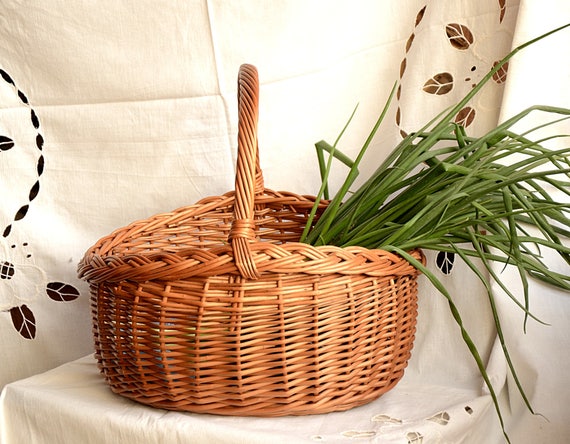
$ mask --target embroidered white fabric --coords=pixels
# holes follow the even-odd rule
[[[478,2],[342,0],[241,1],[205,0],[139,0],[84,2],[3,0],[0,10],[0,338],[0,389],[0,436],[3,444],[29,443],[262,442],[494,443],[504,441],[489,394],[443,298],[421,277],[418,328],[412,357],[402,383],[377,401],[347,412],[295,418],[232,418],[167,412],[144,407],[111,394],[91,360],[91,324],[87,285],[76,278],[76,266],[85,250],[102,236],[132,221],[190,204],[208,195],[219,195],[233,188],[237,125],[236,76],[240,63],[252,63],[259,69],[261,84],[259,135],[262,166],[267,187],[315,195],[320,183],[313,143],[323,139],[333,142],[358,103],[358,110],[339,146],[352,157],[363,144],[395,81],[401,89],[360,170],[364,179],[408,131],[413,131],[460,98],[512,47],[570,20],[570,5],[564,0],[551,0],[547,9],[530,0],[482,0]],[[530,321],[523,335],[523,313],[496,287],[498,307],[511,356],[535,410],[545,417],[531,415],[520,398],[502,355],[483,286],[459,259],[428,253],[428,264],[450,290],[480,350],[501,400],[506,427],[513,443],[570,442],[566,408],[570,403],[568,367],[570,304],[568,294],[531,282],[531,308],[548,326]],[[457,117],[475,135],[533,104],[569,106],[570,61],[563,55],[570,42],[570,31],[566,30],[522,51]],[[498,267],[509,286],[521,294],[516,272]],[[341,182],[343,170],[334,170],[333,188]],[[541,116],[533,114],[527,124],[540,122]],[[562,122],[561,132],[570,133],[568,122]]]
[[[473,442],[501,443],[501,437],[488,396],[476,390],[403,380],[396,388],[372,403],[344,412],[297,417],[263,418],[229,417],[172,412],[147,407],[113,394],[105,385],[95,367],[93,357],[85,357],[40,375],[8,385],[3,394],[3,433],[6,443],[48,443],[79,442],[89,444],[115,442],[128,443],[191,443],[265,444],[270,442],[287,443],[385,443],[404,444]]]

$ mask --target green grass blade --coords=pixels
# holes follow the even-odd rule
[[[529,411],[534,414],[534,410],[519,379],[508,350],[498,312],[493,291],[486,277],[480,271],[476,265],[470,260],[468,256],[464,255],[462,249],[458,248],[455,248],[457,254],[461,257],[471,270],[485,286],[498,338],[506,361],[514,381],[523,400]],[[486,262],[485,267],[489,270],[489,264]]]
[[[504,421],[498,399],[493,385],[490,379],[478,349],[465,327],[463,320],[451,296],[445,287],[441,282],[429,269],[407,252],[396,247],[388,245],[387,250],[392,251],[400,255],[425,275],[430,282],[447,300],[453,317],[461,332],[462,337],[476,363],[478,368],[491,396],[505,438],[510,442],[506,433]]]

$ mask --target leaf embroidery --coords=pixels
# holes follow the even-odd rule
[[[424,84],[423,89],[426,92],[430,94],[441,95],[449,93],[453,87],[453,76],[447,72],[443,72],[435,75]]]
[[[431,421],[441,425],[444,426],[448,424],[450,420],[450,415],[446,412],[445,411],[437,414],[427,419],[429,421]]]
[[[14,276],[15,270],[15,268],[13,264],[9,262],[5,261],[3,261],[0,266],[0,279],[6,279],[6,280],[10,279]]]
[[[498,84],[503,84],[506,80],[508,68],[508,62],[507,62],[492,76],[493,80]],[[493,64],[493,68],[494,67],[499,63],[498,61]]]
[[[73,301],[79,297],[79,291],[72,285],[60,282],[50,282],[45,286],[44,276],[37,267],[11,260],[9,256],[0,261],[0,279],[3,285],[9,285],[8,299],[4,298],[0,301],[2,311],[9,311],[14,327],[23,338],[34,339],[36,335],[36,322],[34,314],[26,303],[41,292],[40,288],[44,288],[49,298],[59,302]],[[40,129],[41,125],[39,117],[30,104],[28,97],[18,88],[10,75],[0,68],[0,81],[8,84],[24,107],[28,109],[28,124],[31,124],[36,135],[34,148],[37,156],[37,162],[35,168],[37,175],[28,192],[28,202],[21,203],[12,220],[1,232],[1,237],[6,238],[12,234],[15,222],[22,220],[26,217],[30,209],[30,203],[36,199],[40,191],[40,180],[44,171],[45,163],[43,152],[45,141]],[[0,135],[0,154],[15,147],[16,143],[9,137],[5,135]],[[15,281],[18,281],[18,291],[11,291]],[[27,254],[24,258],[29,259],[32,254]],[[42,276],[34,276],[34,270]],[[10,248],[15,248],[17,244],[13,243]],[[27,247],[27,242],[23,242],[22,246]]]
[[[443,252],[439,252],[436,257],[436,264],[437,266],[443,274],[447,275],[451,274],[454,265],[455,257],[455,253]]]
[[[406,435],[407,441],[408,439],[408,444],[421,444],[423,441],[423,436],[421,433],[417,432],[410,432]]]
[[[378,422],[384,424],[402,424],[402,420],[388,416],[388,415],[379,414],[374,416],[370,419],[374,422]]]
[[[14,85],[14,81],[12,79],[8,74],[8,73],[1,69],[0,70],[0,75],[3,79],[3,80],[12,85]]]
[[[14,143],[13,140],[5,136],[0,136],[0,151],[6,151],[14,147]]]
[[[50,299],[60,302],[66,302],[74,300],[79,297],[79,292],[76,288],[71,285],[60,282],[49,282],[46,288],[46,292]]]
[[[407,64],[407,60],[408,59],[404,58],[401,63],[400,66],[400,79],[402,78],[405,72]]]
[[[25,204],[27,205],[24,205],[19,209],[14,217],[14,221],[17,221],[23,219],[27,213],[29,209],[29,205]]]
[[[41,156],[38,158],[37,167],[37,173],[39,177],[43,172],[45,163],[43,156]]]
[[[408,53],[410,49],[415,38],[415,34],[413,32],[408,39],[406,45],[405,52]]]
[[[455,123],[456,123],[464,127],[468,127],[473,121],[475,117],[476,112],[475,111],[472,107],[467,106],[460,110],[455,119]]]
[[[342,435],[349,438],[370,438],[375,436],[377,432],[373,431],[367,431],[347,430],[349,431],[342,432]]]
[[[36,198],[40,188],[40,186],[39,179],[32,187],[30,190],[29,195],[29,201],[31,201],[35,199]]]
[[[40,134],[39,133],[36,137],[36,145],[37,147],[40,151],[43,150],[44,140],[42,135]]]
[[[504,18],[506,10],[506,0],[498,0],[499,4],[500,11],[499,22],[501,24],[504,19]]]
[[[35,129],[39,129],[40,124],[39,121],[39,120],[34,110],[32,108],[30,118]]]
[[[27,339],[34,339],[36,332],[36,327],[35,318],[31,310],[25,305],[22,305],[18,307],[14,307],[10,309],[10,313],[12,320],[14,326],[21,336]]]
[[[26,107],[29,111],[29,123],[33,127],[36,134],[35,143],[35,147],[37,150],[38,158],[36,170],[37,170],[37,178],[30,189],[29,194],[29,201],[22,204],[16,213],[12,222],[15,222],[23,219],[28,212],[30,202],[36,197],[39,190],[39,181],[44,169],[44,161],[42,153],[44,144],[44,139],[40,131],[40,121],[35,111],[31,106],[27,97],[16,85],[14,81],[6,71],[0,69],[0,78],[10,86],[20,101],[22,105]],[[15,141],[4,135],[0,135],[0,152],[7,151],[15,146]],[[10,223],[2,230],[2,237],[8,237],[12,231],[12,223]]]
[[[474,38],[472,33],[467,26],[455,23],[446,25],[446,33],[448,38],[450,42],[453,47],[459,50],[464,50],[468,49],[470,45],[474,42]]]
[[[418,12],[415,19],[414,30],[410,35],[406,43],[405,51],[406,55],[407,55],[411,48],[415,38],[415,31],[423,19],[426,11],[427,5],[424,5]],[[400,100],[402,88],[402,80],[406,69],[407,61],[405,56],[400,63],[400,84],[397,91],[397,99],[398,103]],[[401,109],[399,104],[397,108],[396,123],[400,130],[400,134],[404,139],[408,134],[400,127],[401,123]]]
[[[415,24],[416,28],[422,20],[424,16],[427,5],[426,5],[421,8],[416,17]]]

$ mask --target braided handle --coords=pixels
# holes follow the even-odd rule
[[[263,176],[260,168],[257,135],[259,87],[258,75],[255,66],[245,64],[240,67],[238,78],[238,147],[236,171],[234,217],[228,239],[233,249],[235,263],[240,273],[244,278],[253,279],[259,278],[259,274],[253,260],[250,245],[256,239],[254,215],[254,206],[255,194],[263,192]]]

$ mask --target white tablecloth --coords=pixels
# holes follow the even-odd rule
[[[267,0],[137,0],[82,2],[59,0],[2,0],[0,13],[0,134],[5,142],[0,153],[0,390],[0,444],[211,443],[462,443],[504,442],[493,406],[444,298],[424,281],[420,283],[418,329],[411,362],[400,385],[374,403],[347,412],[311,417],[268,419],[182,414],[151,409],[113,395],[99,376],[91,356],[72,362],[92,350],[90,310],[87,286],[76,277],[76,265],[87,248],[117,227],[233,189],[236,142],[236,73],[241,62],[256,64],[260,73],[260,133],[261,163],[268,188],[313,195],[320,187],[313,144],[319,140],[334,141],[357,102],[358,112],[340,143],[342,151],[354,158],[370,131],[395,80],[399,82],[398,94],[361,167],[363,180],[401,139],[401,132],[416,131],[440,111],[457,102],[513,46],[570,21],[570,1],[552,0],[546,6],[534,0],[423,1]],[[550,326],[530,321],[523,335],[523,312],[497,289],[497,307],[510,353],[533,407],[548,419],[528,413],[501,356],[485,289],[460,260],[444,273],[432,254],[427,262],[453,296],[501,397],[506,426],[513,444],[570,443],[570,354],[570,297],[547,286],[531,283],[531,311]],[[463,111],[469,135],[479,134],[532,104],[569,107],[570,58],[566,57],[570,34],[567,30],[517,54],[508,67],[507,77],[493,80]],[[509,288],[522,295],[516,271],[503,274]],[[336,170],[330,185],[338,187],[344,175]],[[570,134],[569,121],[560,123],[560,134]],[[540,116],[533,115],[526,128],[541,124]],[[554,148],[568,140],[551,140]],[[566,264],[554,265],[567,274]]]
[[[99,373],[91,355],[42,374],[7,385],[1,397],[0,420],[2,444],[84,444],[119,443],[123,444],[166,443],[226,443],[230,444],[305,443],[378,443],[409,444],[446,443],[482,443],[491,444],[503,441],[489,396],[479,396],[477,391],[432,385],[418,385],[407,381],[405,377],[394,389],[373,402],[346,412],[297,417],[265,418],[245,418],[174,412],[147,407],[112,393]]]

